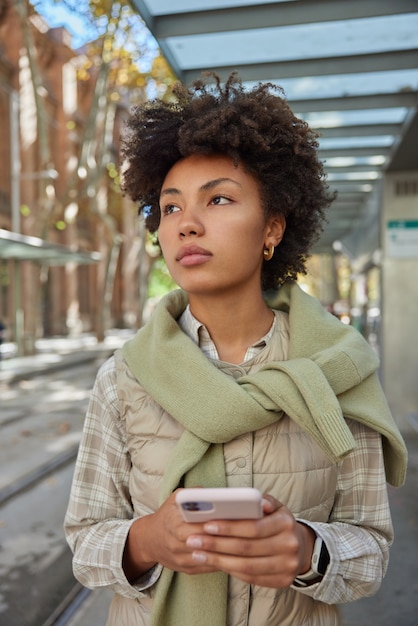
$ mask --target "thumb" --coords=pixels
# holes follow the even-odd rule
[[[283,505],[277,500],[272,496],[268,494],[263,494],[262,501],[262,505],[263,511],[265,515],[268,515],[278,510]]]

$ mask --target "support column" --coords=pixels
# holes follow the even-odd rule
[[[392,411],[402,430],[418,429],[418,171],[390,173],[385,176],[381,222],[381,232],[383,256],[382,265],[382,375],[384,388]]]

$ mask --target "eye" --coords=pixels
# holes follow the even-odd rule
[[[167,204],[163,206],[162,206],[160,210],[161,210],[161,214],[165,216],[165,215],[169,215],[180,210],[180,209],[177,205],[173,204]]]
[[[218,205],[223,205],[231,203],[232,201],[231,199],[225,196],[219,195],[215,196],[214,196],[211,201],[211,204]]]

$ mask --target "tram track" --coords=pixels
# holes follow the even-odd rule
[[[1,456],[0,471],[0,506],[30,489],[45,478],[52,477],[55,472],[76,458],[83,421],[97,365],[93,364],[87,365],[83,362],[80,366],[69,368],[59,376],[47,374],[4,391],[0,409],[0,452]]]
[[[84,418],[98,365],[95,359],[89,363],[84,362],[62,371],[48,373],[1,388],[0,413],[0,548],[2,555],[0,566],[0,624],[10,626],[62,626],[77,623],[77,616],[88,610],[90,592],[75,581],[71,566],[71,554],[65,539],[62,527]],[[22,588],[25,588],[25,599],[22,603]]]
[[[92,592],[77,582],[69,592],[52,613],[41,626],[67,626],[80,610]]]
[[[29,367],[12,375],[11,368],[4,368],[0,373],[0,545],[0,625],[11,626],[79,626],[106,620],[108,596],[104,591],[93,593],[80,585],[74,578],[71,565],[72,557],[63,532],[63,523],[70,490],[74,466],[88,403],[98,368],[114,349],[95,353],[71,355],[58,367]]]
[[[81,594],[81,587],[75,587],[76,583],[71,570],[71,554],[65,539],[62,528],[73,469],[72,459],[77,450],[73,448],[38,466],[17,484],[11,485],[7,492],[3,491],[3,500],[0,505],[1,533],[0,596],[2,600],[0,607],[0,623],[9,626],[40,626],[49,619],[51,624],[69,624],[69,616],[74,614],[86,594]],[[22,588],[25,588],[24,602],[22,602]]]
[[[16,423],[24,419],[29,415],[26,411],[22,411],[14,414],[6,418],[0,420],[0,428],[6,427]]]
[[[76,459],[78,448],[78,444],[72,446],[55,457],[38,466],[32,471],[16,479],[16,480],[0,489],[0,507],[14,497],[18,496],[35,485],[40,481],[54,474],[57,470]]]

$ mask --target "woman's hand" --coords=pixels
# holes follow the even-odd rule
[[[209,573],[220,569],[195,558],[193,551],[187,543],[190,536],[200,535],[204,533],[203,523],[189,523],[185,522],[175,501],[175,493],[173,493],[160,507],[155,513],[139,518],[132,524],[125,547],[123,562],[123,568],[126,576],[132,583],[157,563],[176,571],[191,574]]]
[[[271,496],[263,496],[264,517],[258,520],[243,520],[235,521],[222,520],[203,523],[203,532],[196,529],[186,540],[186,545],[192,552],[194,562],[225,572],[248,583],[275,588],[285,588],[292,584],[296,576],[309,570],[315,538],[315,533],[307,526],[296,521],[290,511],[282,504]]]
[[[175,571],[193,574],[223,571],[248,583],[269,587],[280,588],[289,586],[298,574],[309,571],[315,535],[308,526],[298,523],[287,508],[271,496],[263,496],[264,517],[257,520],[219,520],[203,523],[189,523],[184,521],[176,503],[174,492],[155,513],[138,519],[132,525],[125,548],[123,567],[127,578],[132,582],[158,562]]]

